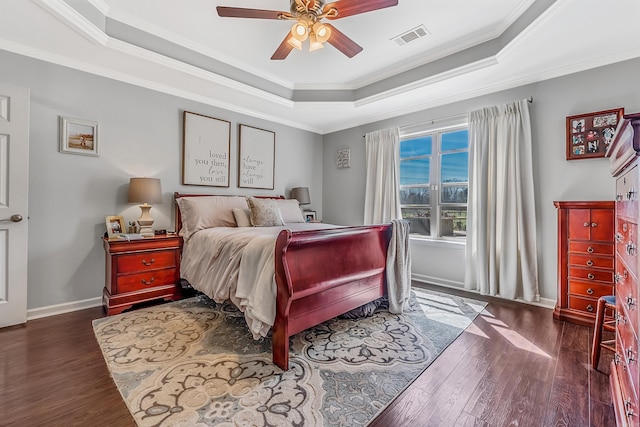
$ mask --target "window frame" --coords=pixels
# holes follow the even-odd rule
[[[429,177],[430,205],[403,204],[401,208],[416,206],[430,208],[431,235],[411,233],[410,237],[416,239],[452,242],[464,244],[467,239],[462,236],[440,236],[441,214],[443,209],[459,207],[468,207],[468,203],[442,203],[441,190],[444,186],[458,186],[465,183],[468,191],[469,182],[444,184],[440,181],[442,165],[442,155],[460,152],[469,152],[469,146],[465,149],[461,149],[442,151],[442,134],[469,129],[467,115],[457,116],[444,120],[435,121],[411,126],[400,129],[400,141],[429,136],[433,137],[430,158],[430,173]],[[400,158],[400,163],[404,159]]]

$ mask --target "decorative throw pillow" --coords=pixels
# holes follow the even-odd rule
[[[276,199],[275,201],[279,208],[282,216],[283,221],[285,224],[294,223],[304,223],[305,221],[301,212],[298,201],[295,199]]]
[[[250,211],[250,220],[252,225],[257,227],[268,226],[280,226],[284,225],[280,211],[276,202],[274,199],[260,199],[253,197],[247,197],[247,201]]]
[[[247,203],[245,198],[241,196],[198,196],[196,197],[182,197],[177,199],[177,203],[180,210],[182,223],[182,229],[180,233],[186,241],[193,233],[203,229],[215,227],[236,227],[236,222],[232,210],[234,208],[247,208]]]
[[[249,209],[235,208],[232,211],[238,227],[251,227],[251,224],[249,216]]]

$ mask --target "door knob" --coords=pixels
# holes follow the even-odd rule
[[[0,222],[20,222],[23,220],[23,216],[19,214],[13,214],[11,217],[0,220]]]

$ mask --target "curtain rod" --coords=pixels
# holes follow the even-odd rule
[[[442,118],[435,119],[427,122],[422,122],[424,123],[428,123],[432,124],[436,121],[442,121],[451,119],[459,117],[464,115],[466,114],[457,114],[459,115],[454,115]],[[531,96],[527,98],[528,103],[533,103],[534,100],[532,96]],[[406,127],[415,126],[420,124],[414,124],[413,125],[403,126],[399,128]],[[365,137],[367,133],[363,133],[361,137]]]

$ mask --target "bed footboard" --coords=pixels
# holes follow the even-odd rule
[[[383,296],[386,292],[386,261],[387,251],[392,232],[391,224],[322,230],[294,232],[287,230],[280,232],[276,242],[275,271],[277,290],[276,315],[272,336],[273,362],[283,370],[288,370],[289,348],[289,337],[295,334]]]

